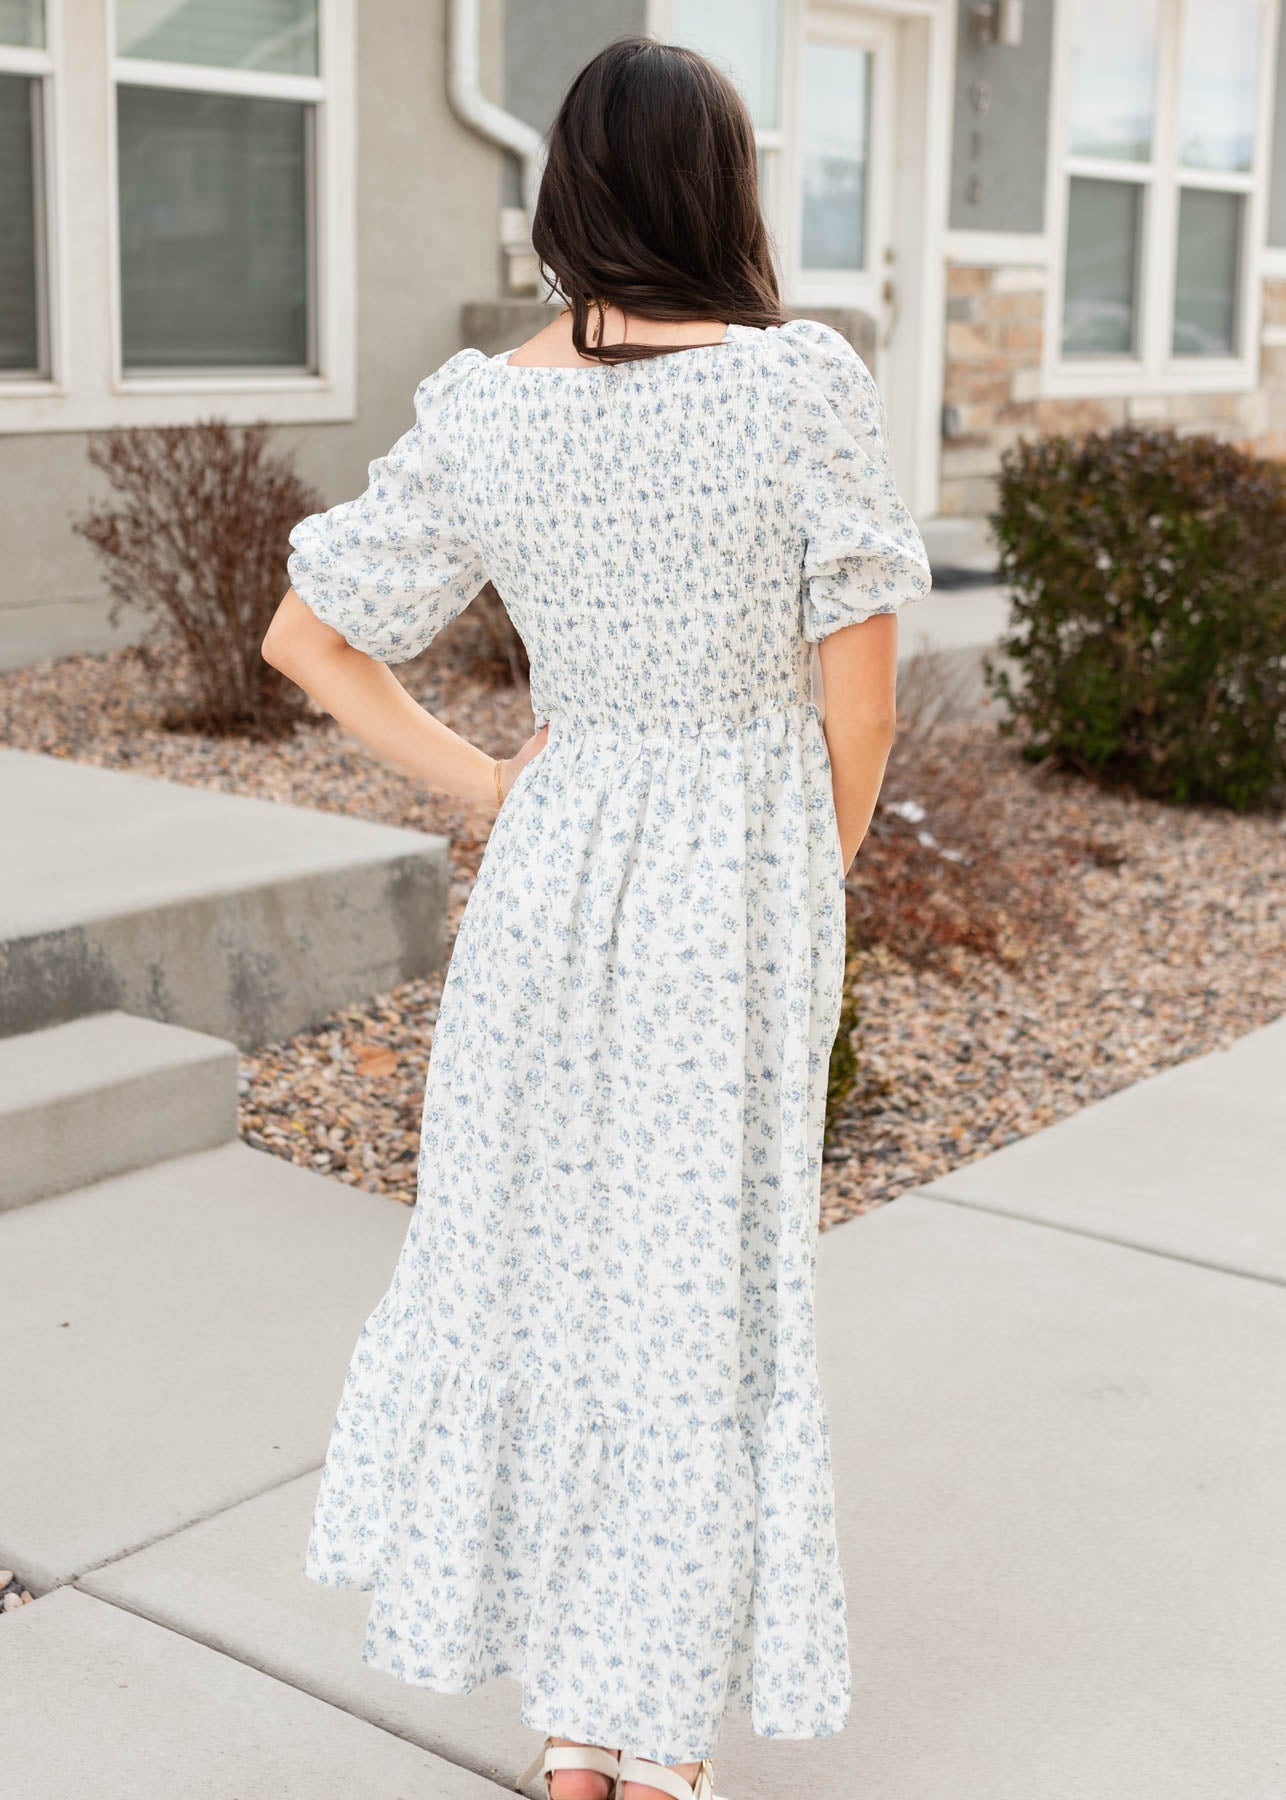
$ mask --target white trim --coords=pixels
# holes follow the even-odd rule
[[[47,17],[46,44],[44,48],[33,48],[0,44],[0,74],[13,74],[29,76],[45,75],[53,72],[54,62],[49,40],[52,35]],[[56,0],[49,0],[49,12],[54,10]]]
[[[65,0],[48,0],[49,66],[57,69],[47,131],[53,141],[48,226],[51,380],[0,380],[0,434],[96,430],[125,425],[188,423],[212,411],[238,425],[264,418],[277,425],[346,422],[356,417],[356,0],[319,0],[319,77],[278,76],[181,66],[182,82],[148,78],[173,66],[113,58],[114,1],[80,0],[80,8],[95,13],[95,32],[77,32],[75,64],[59,55]],[[176,372],[125,376],[121,370],[115,84],[118,77],[136,84],[289,99],[315,107],[314,332],[318,371]]]
[[[1052,254],[1049,237],[1043,232],[1006,232],[956,228],[945,232],[944,254],[948,263],[957,266],[976,266],[991,267],[1014,266],[1048,268]]]
[[[1286,246],[1268,246],[1263,250],[1260,260],[1260,269],[1261,279],[1286,280]]]
[[[1280,0],[1266,0],[1262,9],[1256,147],[1251,171],[1224,173],[1180,168],[1177,142],[1183,0],[1162,0],[1153,159],[1135,164],[1066,155],[1073,0],[1056,0],[1050,103],[1046,212],[1050,252],[1040,384],[1041,397],[1068,398],[1250,391],[1258,387],[1262,282],[1272,254],[1263,248],[1272,134],[1272,89]],[[1065,358],[1061,350],[1066,262],[1067,199],[1070,179],[1077,174],[1144,183],[1136,317],[1137,355],[1097,359]],[[1179,194],[1183,187],[1200,187],[1244,195],[1238,329],[1241,354],[1233,358],[1176,357],[1171,350]]]
[[[33,172],[37,258],[36,287],[38,362],[43,360],[44,372],[14,375],[0,373],[0,398],[48,393],[59,373],[65,336],[62,329],[61,186],[63,162],[58,124],[62,113],[57,85],[61,22],[61,0],[45,0],[45,46],[38,48],[0,45],[0,74],[26,78],[38,87],[39,165]]]
[[[117,57],[112,59],[113,78],[120,85],[155,87],[173,90],[310,102],[322,101],[325,96],[325,80],[321,77],[309,77],[211,65],[186,64]]]
[[[900,159],[895,151],[897,111],[896,100],[897,63],[900,46],[896,19],[881,17],[878,9],[867,6],[855,15],[832,2],[813,0],[802,7],[799,33],[795,39],[790,104],[786,112],[787,136],[793,148],[786,188],[797,202],[789,208],[786,247],[787,284],[798,306],[861,304],[875,319],[882,319],[881,284],[888,271],[876,260],[879,247],[892,241],[895,182]],[[792,128],[803,116],[804,57],[811,43],[866,50],[872,70],[869,98],[868,142],[878,151],[887,145],[889,168],[867,173],[864,267],[855,270],[806,266],[803,262],[803,217],[798,198],[802,169],[802,132]]]

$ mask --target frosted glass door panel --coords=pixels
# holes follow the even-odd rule
[[[867,267],[872,54],[860,46],[808,41],[803,52],[801,137],[802,199],[801,263],[804,269],[860,271]]]
[[[121,57],[312,76],[318,71],[318,0],[116,0],[117,52]]]
[[[310,109],[288,102],[121,86],[118,91],[123,358],[128,369],[304,367],[309,363],[307,211]]]

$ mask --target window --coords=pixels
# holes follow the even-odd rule
[[[1065,149],[1061,194],[1062,277],[1056,288],[1056,373],[1080,370],[1110,391],[1114,364],[1122,384],[1138,387],[1140,377],[1173,388],[1228,378],[1233,364],[1249,365],[1253,261],[1264,182],[1261,78],[1273,0],[1069,0],[1066,43]]]
[[[356,410],[356,0],[28,0],[0,0],[0,433],[40,433],[188,423],[214,413],[232,423],[318,424],[352,420]],[[88,17],[103,30],[73,30]]]
[[[318,0],[117,0],[115,63],[121,366],[126,376],[175,371],[312,372],[317,370],[315,280],[316,111],[319,100]]]
[[[47,378],[50,372],[47,263],[47,130],[52,72],[42,0],[0,0],[0,378]]]

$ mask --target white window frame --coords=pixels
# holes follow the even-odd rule
[[[58,279],[59,262],[57,184],[61,163],[58,141],[57,71],[59,64],[60,0],[45,0],[45,45],[41,50],[0,44],[0,74],[30,78],[39,84],[39,145],[33,198],[37,245],[36,291],[38,351],[38,370],[31,372],[0,372],[0,397],[49,386],[60,366],[62,345],[57,304],[61,284]]]
[[[1273,78],[1280,0],[1263,0],[1255,149],[1249,172],[1203,171],[1181,168],[1178,161],[1182,0],[1162,0],[1152,158],[1144,163],[1078,156],[1068,153],[1074,0],[1057,0],[1053,59],[1046,215],[1049,251],[1041,390],[1049,398],[1083,398],[1251,391],[1258,386],[1264,242],[1271,147]],[[1064,356],[1062,346],[1069,184],[1077,176],[1142,183],[1136,321],[1137,353],[1098,357]],[[1238,354],[1224,357],[1176,356],[1171,349],[1180,188],[1203,187],[1244,195],[1239,271]]]
[[[0,434],[95,430],[130,425],[182,424],[215,414],[237,425],[265,419],[274,424],[349,422],[356,417],[356,0],[319,0],[319,70],[318,77],[298,77],[115,57],[115,0],[47,0],[49,51],[0,53],[49,59],[46,82],[58,84],[57,104],[46,108],[47,163],[50,372],[45,378],[0,380]],[[175,89],[303,100],[313,104],[315,121],[310,316],[317,372],[125,372],[122,366],[116,106],[117,81]],[[64,8],[76,33],[77,57],[60,59]]]

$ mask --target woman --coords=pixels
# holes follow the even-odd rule
[[[757,198],[753,128],[733,86],[691,51],[636,38],[613,43],[575,78],[552,129],[533,242],[570,308],[507,357],[463,349],[418,387],[415,425],[371,471],[366,493],[295,528],[287,592],[263,651],[374,751],[438,789],[500,806],[446,976],[428,1071],[416,1203],[392,1284],[358,1338],[321,1479],[304,1572],[374,1593],[361,1659],[410,1683],[457,1693],[504,1672],[521,1679],[523,1721],[547,1734],[539,1764],[553,1800],[711,1799],[709,1760],[726,1706],[744,1703],[759,1734],[803,1738],[838,1732],[848,1719],[850,1671],[825,1416],[814,1359],[813,1294],[824,1102],[844,969],[844,878],[871,820],[893,732],[897,607],[930,586],[922,542],[890,479],[878,391],[847,341],[821,323],[783,318]],[[494,758],[420,709],[384,665],[412,658],[493,579],[529,651],[536,733],[515,757]],[[820,644],[826,727],[811,692],[812,645]]]

